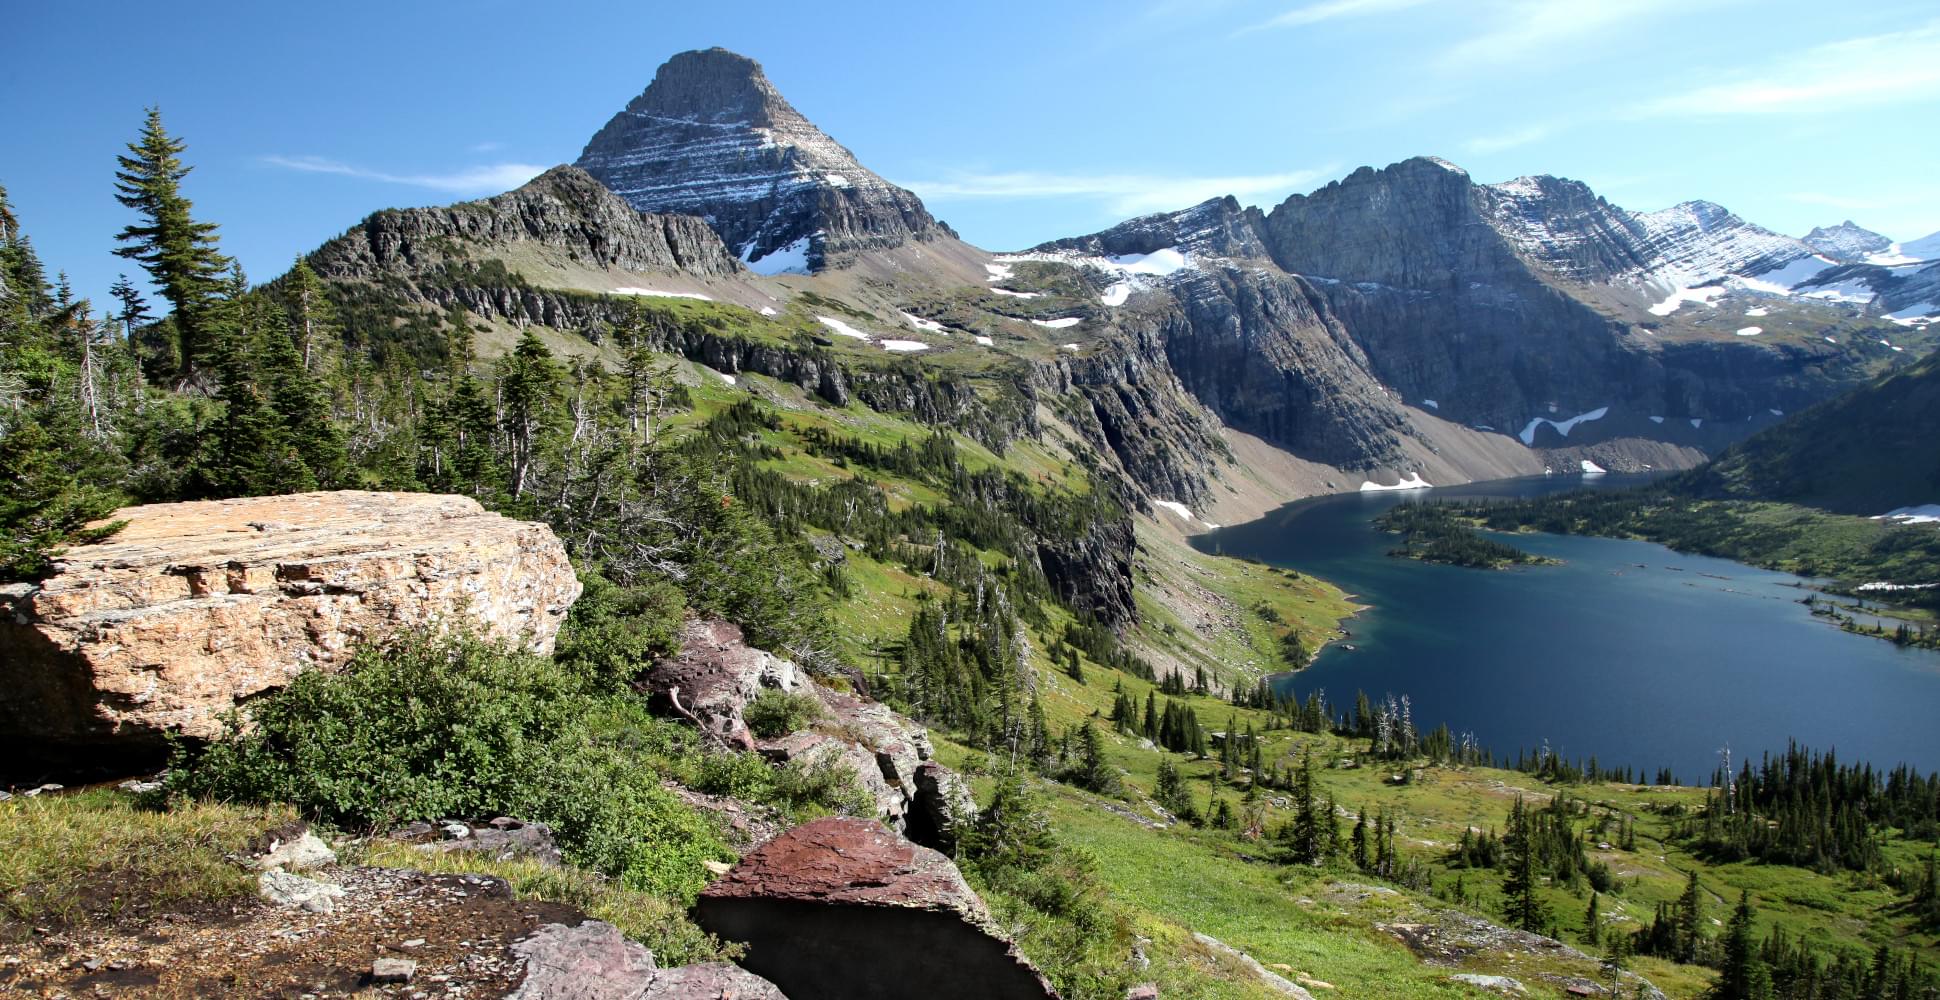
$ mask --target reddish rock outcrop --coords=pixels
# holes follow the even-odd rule
[[[694,910],[700,924],[717,935],[749,946],[742,963],[798,1000],[890,1000],[920,995],[927,1000],[997,1000],[1057,997],[1055,991],[1027,959],[997,933],[985,907],[947,857],[910,842],[875,821],[829,817],[796,828],[747,855],[739,865],[704,891]]]
[[[581,590],[561,544],[548,527],[488,513],[471,498],[405,493],[329,492],[126,508],[113,515],[127,525],[109,541],[69,549],[53,575],[37,584],[0,585],[0,729],[16,739],[65,744],[158,745],[166,732],[208,738],[220,732],[218,714],[246,698],[286,684],[304,671],[341,668],[361,643],[457,626],[548,654],[564,615]]]
[[[764,686],[792,691],[804,683],[794,663],[748,645],[738,625],[716,619],[689,620],[682,628],[680,655],[655,662],[638,681],[657,705],[690,719],[709,737],[740,749],[754,749],[754,743],[742,715],[744,707]]]
[[[589,920],[575,926],[553,923],[513,945],[511,951],[526,964],[523,982],[506,1000],[789,1000],[775,985],[741,968],[725,963],[707,963],[671,968],[659,968],[650,949],[625,938],[614,925]]]

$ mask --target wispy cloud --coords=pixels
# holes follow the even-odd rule
[[[1463,143],[1463,149],[1470,154],[1487,155],[1527,145],[1541,140],[1550,135],[1552,130],[1548,126],[1538,125],[1514,131],[1495,135],[1477,137]]]
[[[1940,19],[1915,29],[1849,39],[1817,46],[1791,56],[1758,71],[1740,73],[1733,82],[1705,85],[1650,101],[1633,110],[1640,116],[1709,116],[1805,113],[1940,100]]]
[[[1319,0],[1315,2],[1287,10],[1276,16],[1241,29],[1241,33],[1266,30],[1296,28],[1329,21],[1378,15],[1424,5],[1437,0]]]
[[[504,148],[505,144],[500,141],[492,140],[478,142],[469,147],[469,151],[475,153],[483,153],[494,152]]]
[[[1333,172],[1332,168],[1271,174],[1185,177],[1135,174],[1067,174],[1035,172],[957,173],[941,179],[897,182],[926,199],[940,202],[953,200],[1066,198],[1097,201],[1115,215],[1130,216],[1184,208],[1212,198],[1230,194],[1246,202],[1279,197],[1309,186]]]
[[[544,166],[514,163],[502,163],[476,166],[439,174],[396,174],[357,166],[316,156],[294,156],[270,155],[262,158],[265,163],[282,168],[426,188],[459,195],[497,194],[519,187],[545,170]]]
[[[1483,66],[1515,67],[1544,54],[1571,55],[1568,45],[1659,13],[1690,8],[1689,0],[1573,0],[1564,4],[1550,0],[1514,0],[1496,5],[1485,29],[1445,49],[1435,62],[1439,69],[1464,72]]]

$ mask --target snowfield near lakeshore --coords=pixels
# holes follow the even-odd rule
[[[1414,472],[1392,485],[1379,484],[1372,481],[1364,481],[1359,488],[1359,492],[1372,492],[1401,491],[1433,488],[1433,485],[1422,478],[1419,472]]]

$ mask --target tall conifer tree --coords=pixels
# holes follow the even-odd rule
[[[227,262],[217,250],[216,224],[195,221],[190,200],[181,192],[181,181],[192,169],[181,160],[186,143],[167,134],[158,108],[149,108],[139,140],[128,145],[130,155],[120,156],[116,175],[117,200],[138,212],[142,221],[126,226],[116,239],[124,245],[113,252],[142,264],[173,309],[178,375],[185,382],[213,351],[212,313]]]

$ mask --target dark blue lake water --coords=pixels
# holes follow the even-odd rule
[[[1353,637],[1328,647],[1313,666],[1279,682],[1301,697],[1323,688],[1332,704],[1351,706],[1355,693],[1408,695],[1423,732],[1443,722],[1500,753],[1547,744],[1568,759],[1596,755],[1603,766],[1672,767],[1686,782],[1706,780],[1727,743],[1738,761],[1783,748],[1792,736],[1817,749],[1836,748],[1842,758],[1940,770],[1940,652],[1899,649],[1886,641],[1845,633],[1809,615],[1799,578],[1629,540],[1525,534],[1509,539],[1520,548],[1565,561],[1561,566],[1492,571],[1429,564],[1386,556],[1396,539],[1372,527],[1370,519],[1394,504],[1434,498],[1532,496],[1590,485],[1616,489],[1642,480],[1612,475],[1588,481],[1565,477],[1512,480],[1427,491],[1332,496],[1293,503],[1261,519],[1196,538],[1198,547],[1298,569],[1342,586],[1370,609],[1348,623]]]

